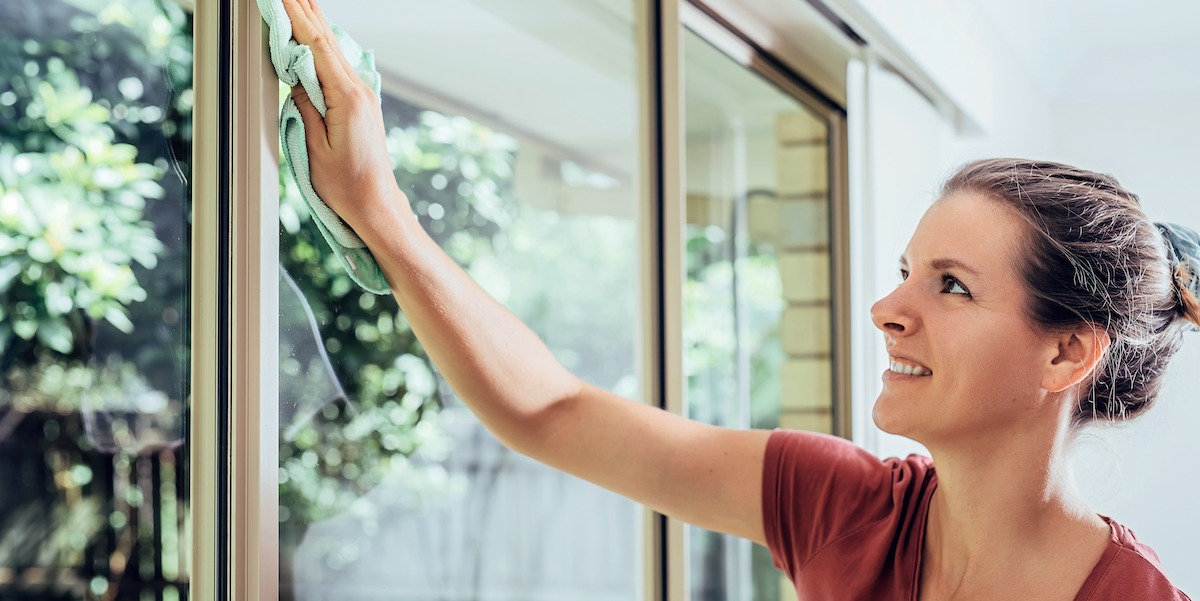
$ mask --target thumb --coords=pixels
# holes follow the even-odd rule
[[[327,135],[324,120],[304,89],[300,84],[291,88],[291,95],[299,111],[305,128],[306,137],[311,145],[317,139],[323,144],[327,144]]]

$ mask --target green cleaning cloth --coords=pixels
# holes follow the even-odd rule
[[[282,148],[293,176],[320,232],[344,266],[352,279],[364,289],[375,294],[385,295],[391,292],[381,269],[363,241],[344,221],[321,200],[313,188],[303,122],[298,108],[290,95],[285,99],[280,116],[280,131]],[[292,36],[292,25],[281,0],[256,0],[269,32],[269,49],[272,62],[279,79],[290,88],[302,84],[312,103],[323,117],[327,109],[316,72],[313,53],[309,47],[298,43]],[[365,50],[341,29],[330,23],[339,47],[362,80],[379,96],[381,87],[381,78],[375,67],[373,53]]]

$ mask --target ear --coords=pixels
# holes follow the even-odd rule
[[[1061,392],[1081,382],[1093,371],[1108,349],[1111,343],[1111,338],[1105,330],[1091,325],[1086,325],[1073,331],[1058,335],[1051,340],[1057,352],[1046,366],[1043,376],[1042,387],[1046,390],[1055,393]]]

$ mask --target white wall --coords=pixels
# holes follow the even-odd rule
[[[887,367],[887,354],[882,334],[872,323],[869,312],[872,303],[891,292],[898,283],[898,261],[946,170],[942,154],[952,130],[933,107],[901,78],[874,63],[855,63],[850,70],[848,95],[856,102],[849,109],[851,160],[851,300],[853,439],[881,457],[903,457],[910,453],[928,454],[927,450],[912,440],[885,433],[874,426],[870,411],[882,388],[881,375]]]
[[[960,0],[828,0],[829,5],[863,35],[895,55],[896,62],[916,64],[921,76],[952,104],[965,123],[952,123],[956,128],[982,131],[983,135],[971,140],[977,146],[995,142],[1001,148],[1015,140],[1036,144],[1048,143],[1048,137],[1041,137],[1039,126],[1045,125],[1046,109],[1042,87],[1034,73],[1011,51],[996,51],[1007,43],[971,3]]]
[[[869,302],[888,293],[896,283],[886,277],[915,226],[918,209],[927,205],[938,182],[956,166],[975,157],[1010,156],[1056,160],[1111,173],[1140,195],[1150,217],[1200,228],[1200,187],[1193,182],[1200,163],[1200,97],[1164,97],[1152,89],[1145,90],[1145,100],[1114,103],[1075,101],[1054,102],[1005,41],[991,34],[968,5],[938,0],[918,0],[898,4],[881,0],[833,0],[836,7],[854,6],[843,14],[865,13],[917,62],[962,110],[983,128],[983,134],[967,137],[948,133],[949,122],[931,123],[932,110],[906,83],[888,75],[872,77],[873,87],[850,81],[852,181],[859,189],[852,198],[853,308],[855,440],[882,456],[902,456],[921,447],[880,432],[870,423],[870,410],[879,387],[881,339],[869,321]],[[1200,333],[1190,335],[1172,366],[1160,403],[1139,420],[1118,429],[1093,430],[1080,441],[1074,461],[1079,488],[1096,510],[1128,526],[1160,555],[1165,573],[1182,589],[1196,595],[1200,587],[1200,469],[1195,463],[1200,457],[1200,397],[1193,382],[1200,360]],[[855,157],[854,144],[867,145],[866,155]]]

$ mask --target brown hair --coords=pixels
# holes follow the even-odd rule
[[[1166,366],[1181,344],[1181,335],[1189,321],[1200,326],[1200,306],[1177,271],[1164,234],[1147,218],[1136,195],[1123,188],[1114,177],[1058,163],[1017,159],[990,159],[968,163],[946,181],[939,196],[971,191],[1011,207],[1030,226],[1022,275],[1032,300],[1026,309],[1031,320],[1046,331],[1063,331],[1090,324],[1105,329],[1113,342],[1088,383],[1086,394],[1080,393],[1074,419],[1076,427],[1098,420],[1116,421],[1135,417],[1152,405],[1160,389]]]

